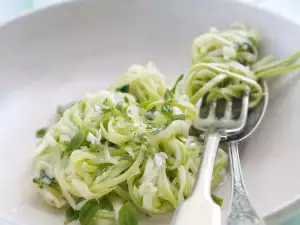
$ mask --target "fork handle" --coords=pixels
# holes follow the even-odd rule
[[[262,219],[258,216],[251,204],[247,195],[242,175],[242,171],[239,157],[238,148],[238,141],[230,141],[229,144],[229,151],[231,166],[232,185],[231,204],[231,210],[227,221],[227,225],[263,225],[264,223]]]
[[[221,225],[221,211],[219,206],[212,200],[211,195],[211,190],[210,190],[213,171],[216,156],[221,136],[219,133],[212,131],[207,133],[205,143],[205,147],[200,168],[199,169],[195,185],[192,193],[176,210],[172,220],[172,225]]]
[[[219,132],[213,130],[209,130],[206,136],[205,143],[205,147],[204,151],[198,174],[192,195],[211,200],[211,182],[213,175],[213,171],[215,163],[215,159],[217,154],[218,148],[219,143],[222,136]]]

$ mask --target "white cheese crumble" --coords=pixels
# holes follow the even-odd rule
[[[97,104],[95,104],[94,109],[98,114],[101,110],[100,106]]]
[[[224,46],[223,49],[223,53],[224,59],[226,59],[235,58],[237,54],[235,49],[232,47],[228,46]]]
[[[93,144],[100,144],[101,138],[101,133],[99,132],[98,131],[96,136],[95,136],[89,132],[86,138],[87,141]]]
[[[168,157],[166,153],[162,152],[158,152],[160,153],[156,153],[154,157],[154,161],[156,166],[158,167],[162,167],[165,166],[165,162]]]

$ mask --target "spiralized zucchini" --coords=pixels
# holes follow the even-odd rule
[[[300,54],[297,53],[283,60],[276,61],[269,56],[257,62],[259,37],[256,33],[240,25],[223,32],[213,29],[208,33],[196,38],[193,46],[192,65],[185,77],[181,75],[170,90],[166,85],[164,76],[151,64],[145,66],[133,65],[124,76],[107,90],[88,95],[78,102],[59,107],[57,112],[60,117],[59,121],[47,129],[40,129],[37,134],[40,138],[34,166],[34,181],[41,195],[47,203],[58,208],[67,207],[65,224],[77,219],[82,225],[101,224],[138,225],[138,211],[149,215],[160,214],[173,210],[191,193],[203,151],[203,143],[196,137],[189,135],[192,120],[198,119],[197,110],[194,105],[204,96],[207,103],[219,99],[230,100],[234,98],[241,98],[245,91],[250,89],[250,108],[257,106],[263,97],[263,91],[259,79],[278,75],[298,68],[299,64],[294,63]],[[212,183],[212,188],[216,187],[223,179],[227,162],[227,154],[220,148],[215,165]]]
[[[195,106],[190,103],[187,95],[179,95],[165,86],[164,76],[150,63],[147,67],[133,65],[121,80],[109,90],[89,95],[65,111],[60,119],[56,124],[49,128],[39,145],[35,166],[35,182],[39,185],[40,193],[49,204],[59,208],[66,205],[71,206],[73,210],[78,211],[91,199],[96,199],[105,204],[94,217],[118,222],[118,213],[114,204],[118,202],[118,211],[126,201],[132,202],[139,210],[148,214],[164,213],[172,210],[180,204],[191,192],[200,161],[204,145],[195,137],[189,135],[190,122],[198,117]],[[220,149],[218,155],[213,184],[214,188],[222,180],[227,159],[227,154]],[[43,177],[47,177],[47,182],[43,181]]]
[[[219,31],[213,28],[207,33],[200,36],[195,39],[192,51],[192,65],[183,81],[182,88],[180,93],[188,95],[192,103],[195,104],[204,96],[207,104],[218,99],[224,99],[228,101],[234,99],[240,99],[245,92],[250,88],[250,101],[249,108],[255,108],[261,101],[264,95],[262,88],[259,82],[260,79],[276,76],[299,68],[300,64],[295,62],[300,56],[300,51],[282,60],[275,61],[273,56],[268,56],[258,61],[259,36],[255,31],[251,30],[240,24],[234,24],[231,30]]]
[[[209,32],[195,38],[192,50],[192,63],[196,64],[200,62],[217,62],[221,63],[229,60],[233,61],[237,61],[243,64],[251,64],[256,62],[258,57],[258,51],[257,46],[259,42],[259,37],[258,33],[253,30],[247,29],[244,25],[236,23],[237,24],[233,24],[231,29],[224,31],[219,31],[215,28],[211,28]]]

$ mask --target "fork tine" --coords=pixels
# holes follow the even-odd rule
[[[193,122],[193,126],[197,129],[202,131],[206,131],[210,127],[218,128],[222,128],[226,133],[231,134],[238,133],[242,131],[245,127],[248,114],[249,98],[250,92],[250,88],[246,88],[243,96],[241,100],[241,105],[239,119],[233,118],[233,100],[228,100],[224,107],[224,114],[221,118],[217,118],[217,114],[216,109],[217,109],[218,101],[214,100],[209,104],[208,109],[208,116],[207,113],[207,108],[202,105],[205,100],[205,98],[200,98],[196,105],[198,110],[199,118]],[[203,114],[201,113],[203,109]]]
[[[215,100],[210,104],[209,109],[209,113],[208,117],[211,119],[214,119],[216,116],[216,109],[217,101]]]
[[[247,89],[246,92],[243,97],[242,102],[241,112],[240,115],[239,120],[240,120],[242,124],[245,124],[247,119],[248,113],[249,97],[249,92]]]
[[[203,100],[203,96],[202,98],[200,98],[196,104],[196,109],[197,109],[199,114],[198,114],[200,118],[200,113]]]
[[[232,101],[230,100],[228,100],[226,104],[225,112],[224,115],[224,119],[231,119],[232,115]]]

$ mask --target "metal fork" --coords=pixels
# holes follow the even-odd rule
[[[205,147],[199,171],[196,180],[193,191],[189,197],[175,210],[171,225],[221,225],[221,211],[219,206],[211,199],[211,183],[216,155],[217,155],[218,147],[221,138],[225,138],[232,135],[236,135],[242,132],[245,126],[248,114],[249,92],[248,90],[242,98],[242,104],[239,119],[233,119],[232,112],[232,101],[227,101],[223,118],[217,118],[216,113],[216,106],[218,102],[214,101],[210,104],[209,109],[208,116],[204,118],[201,118],[201,110],[204,110],[203,98],[198,101],[197,106],[199,109],[199,118],[193,122],[193,126],[198,130],[206,132]]]
[[[231,200],[230,211],[229,215],[227,219],[227,225],[261,225],[265,224],[263,220],[256,212],[249,199],[243,178],[241,164],[239,156],[238,144],[253,134],[260,124],[266,112],[268,104],[269,99],[269,95],[267,83],[263,80],[261,80],[261,85],[263,89],[264,93],[264,97],[262,102],[250,113],[249,113],[246,126],[243,132],[237,136],[233,137],[232,140],[227,139],[229,147],[229,156],[231,164],[231,175],[232,179],[231,190]]]

